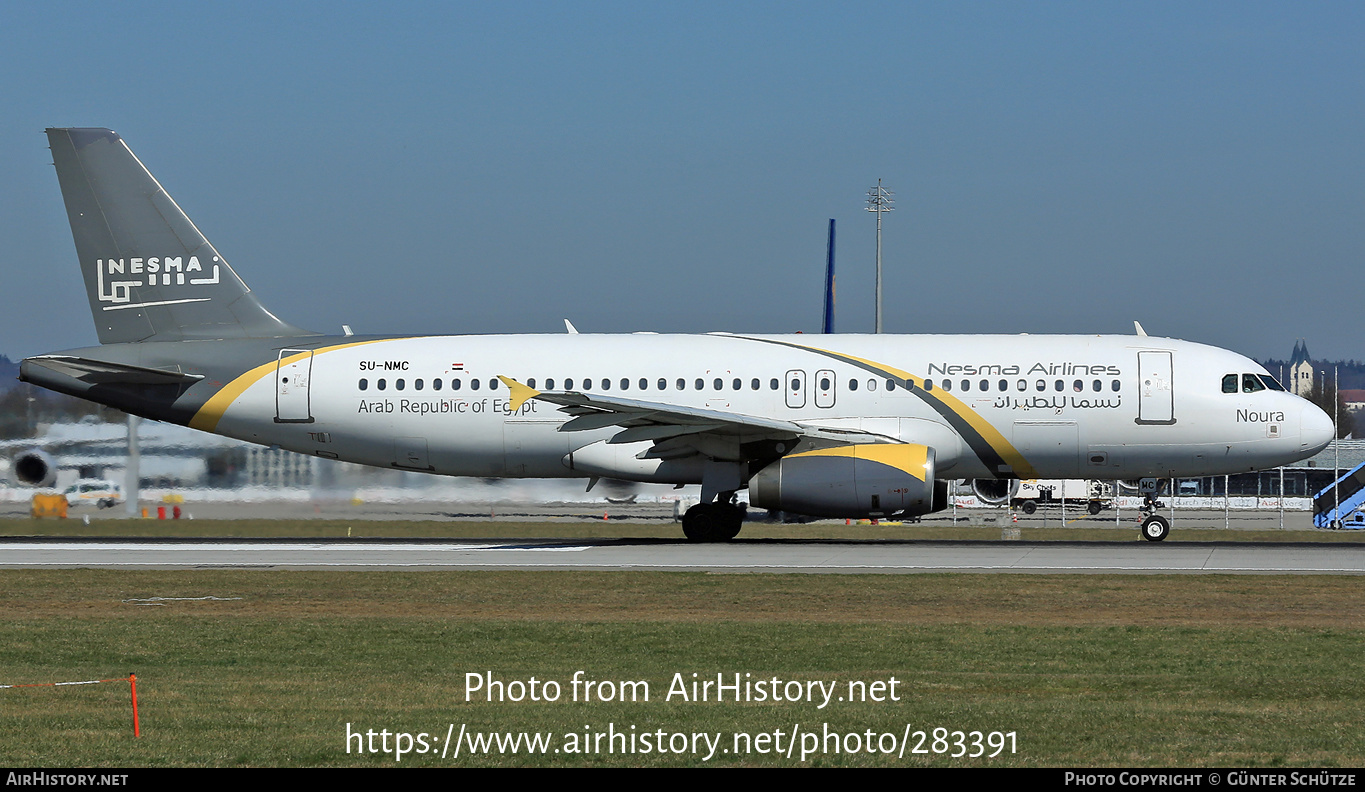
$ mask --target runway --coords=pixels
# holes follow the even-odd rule
[[[701,571],[737,573],[880,573],[899,574],[945,572],[1199,574],[1365,574],[1365,547],[1339,544],[1261,544],[1226,542],[973,542],[885,541],[865,542],[757,540],[715,544],[693,544],[663,540],[526,541],[330,541],[40,540],[0,541],[0,569],[33,568],[246,569],[609,570]]]

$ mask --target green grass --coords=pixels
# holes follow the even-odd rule
[[[0,762],[13,766],[387,766],[394,757],[346,752],[345,728],[446,734],[446,728],[565,734],[602,730],[722,733],[729,748],[732,733],[803,729],[904,734],[904,728],[1014,731],[1019,752],[993,759],[835,754],[809,757],[806,765],[1148,766],[1359,766],[1365,759],[1365,684],[1357,668],[1365,630],[1365,596],[1354,578],[1267,576],[839,576],[533,572],[142,572],[55,570],[0,573],[0,684],[138,676],[143,738],[132,740],[127,684],[0,690]],[[901,701],[876,703],[687,703],[663,700],[673,673],[839,682],[898,679]],[[695,765],[694,755],[469,755],[460,758],[408,755],[402,766],[533,765]],[[502,680],[558,680],[565,693],[558,703],[464,701],[465,673],[487,671]],[[648,680],[652,693],[649,703],[569,702],[569,681],[579,669],[591,680]],[[718,754],[708,764],[794,765],[800,757]],[[207,595],[240,599],[142,604],[127,599]]]
[[[0,519],[0,537],[31,537],[256,538],[516,538],[571,539],[652,538],[682,540],[680,525],[669,521],[638,522],[584,518],[576,521],[490,521],[486,520],[402,521],[307,519],[182,520],[178,521],[102,519],[86,525],[79,520]],[[964,522],[957,525],[940,523],[867,525],[830,521],[792,525],[746,522],[740,540],[770,539],[905,540],[957,540],[1000,541],[1003,526],[973,526]],[[1223,530],[1221,516],[1216,520],[1190,521],[1173,529],[1167,542],[1198,541],[1365,543],[1365,531],[1278,530],[1270,519],[1266,528],[1251,530]],[[1022,539],[1034,541],[1140,541],[1136,520],[1129,520],[1116,529],[1110,515],[1076,520],[1063,529],[1053,517],[1050,528],[1026,519],[1018,525]]]

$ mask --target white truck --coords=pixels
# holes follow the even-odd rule
[[[93,503],[99,509],[114,507],[123,501],[121,487],[117,482],[100,479],[79,479],[65,490],[64,494],[70,507]]]
[[[1093,480],[1072,479],[1064,480],[1021,480],[1018,492],[1011,497],[1011,506],[1027,514],[1033,514],[1040,506],[1049,505],[1060,506],[1064,501],[1067,506],[1086,509],[1092,516],[1113,505],[1114,487],[1112,482]]]

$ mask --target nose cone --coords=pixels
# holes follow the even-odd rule
[[[1335,436],[1335,428],[1331,417],[1315,405],[1305,404],[1301,412],[1301,451],[1306,455],[1313,455],[1325,448]]]

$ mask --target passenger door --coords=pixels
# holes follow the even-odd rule
[[[1136,423],[1141,424],[1170,425],[1176,422],[1173,413],[1173,374],[1172,353],[1168,351],[1139,351],[1138,356],[1138,391],[1139,411]]]
[[[284,349],[280,351],[277,361],[276,383],[277,397],[277,413],[275,423],[311,423],[310,385],[313,351]]]

